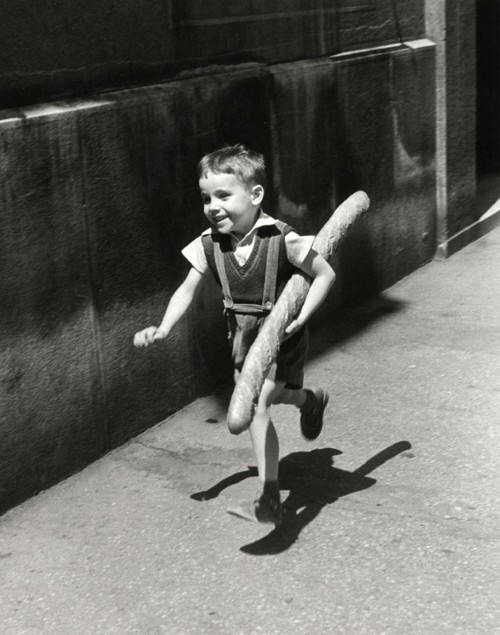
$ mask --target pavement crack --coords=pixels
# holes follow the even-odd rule
[[[208,465],[216,467],[227,468],[234,465],[234,460],[233,456],[230,460],[217,460],[215,455],[220,453],[220,449],[212,448],[189,448],[182,451],[168,449],[160,446],[149,444],[139,440],[134,440],[135,443],[147,449],[170,457],[175,460],[180,460],[192,465]]]
[[[136,440],[133,442],[142,446],[147,449],[173,456],[184,459],[191,463],[194,461],[190,461],[189,453],[170,450],[166,448],[145,443],[139,440]],[[197,454],[201,454],[205,450],[201,449],[196,452],[192,449],[191,452],[195,452]]]

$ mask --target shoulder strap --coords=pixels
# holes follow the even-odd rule
[[[268,247],[266,263],[266,268],[264,288],[262,302],[264,308],[270,311],[274,305],[276,298],[276,293],[277,277],[279,262],[279,255],[281,240],[281,233],[270,237]]]
[[[284,236],[293,231],[294,232],[296,231],[293,227],[283,221],[277,220],[276,219],[275,224],[276,226],[279,230]]]
[[[214,247],[214,254],[215,262],[221,285],[223,293],[223,299],[224,307],[228,309],[232,308],[234,304],[232,298],[230,291],[228,279],[224,262],[224,258],[218,241],[214,241],[213,245]]]

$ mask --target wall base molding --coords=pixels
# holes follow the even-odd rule
[[[500,199],[498,199],[478,220],[454,235],[445,241],[441,242],[438,246],[436,254],[437,259],[449,257],[472,242],[482,237],[500,225]]]

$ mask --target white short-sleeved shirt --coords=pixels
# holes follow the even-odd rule
[[[240,242],[231,234],[232,245],[234,250],[234,255],[238,263],[242,265],[247,261],[252,251],[255,242],[256,230],[262,226],[277,224],[275,219],[261,211],[255,224]],[[314,236],[301,236],[291,230],[285,237],[285,241],[288,261],[295,267],[300,268],[312,246]],[[213,229],[209,228],[185,247],[181,252],[193,267],[199,272],[203,274],[209,269],[202,243],[202,236],[210,234]]]

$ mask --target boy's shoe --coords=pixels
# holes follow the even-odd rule
[[[279,498],[273,497],[261,493],[253,502],[246,505],[228,508],[228,513],[243,519],[264,524],[273,524],[277,526],[281,525],[283,521],[283,514],[281,502]]]
[[[309,390],[305,404],[300,409],[301,414],[300,419],[300,423],[302,435],[308,440],[315,440],[319,435],[323,426],[323,414],[329,400],[329,393],[320,388],[313,391]]]

